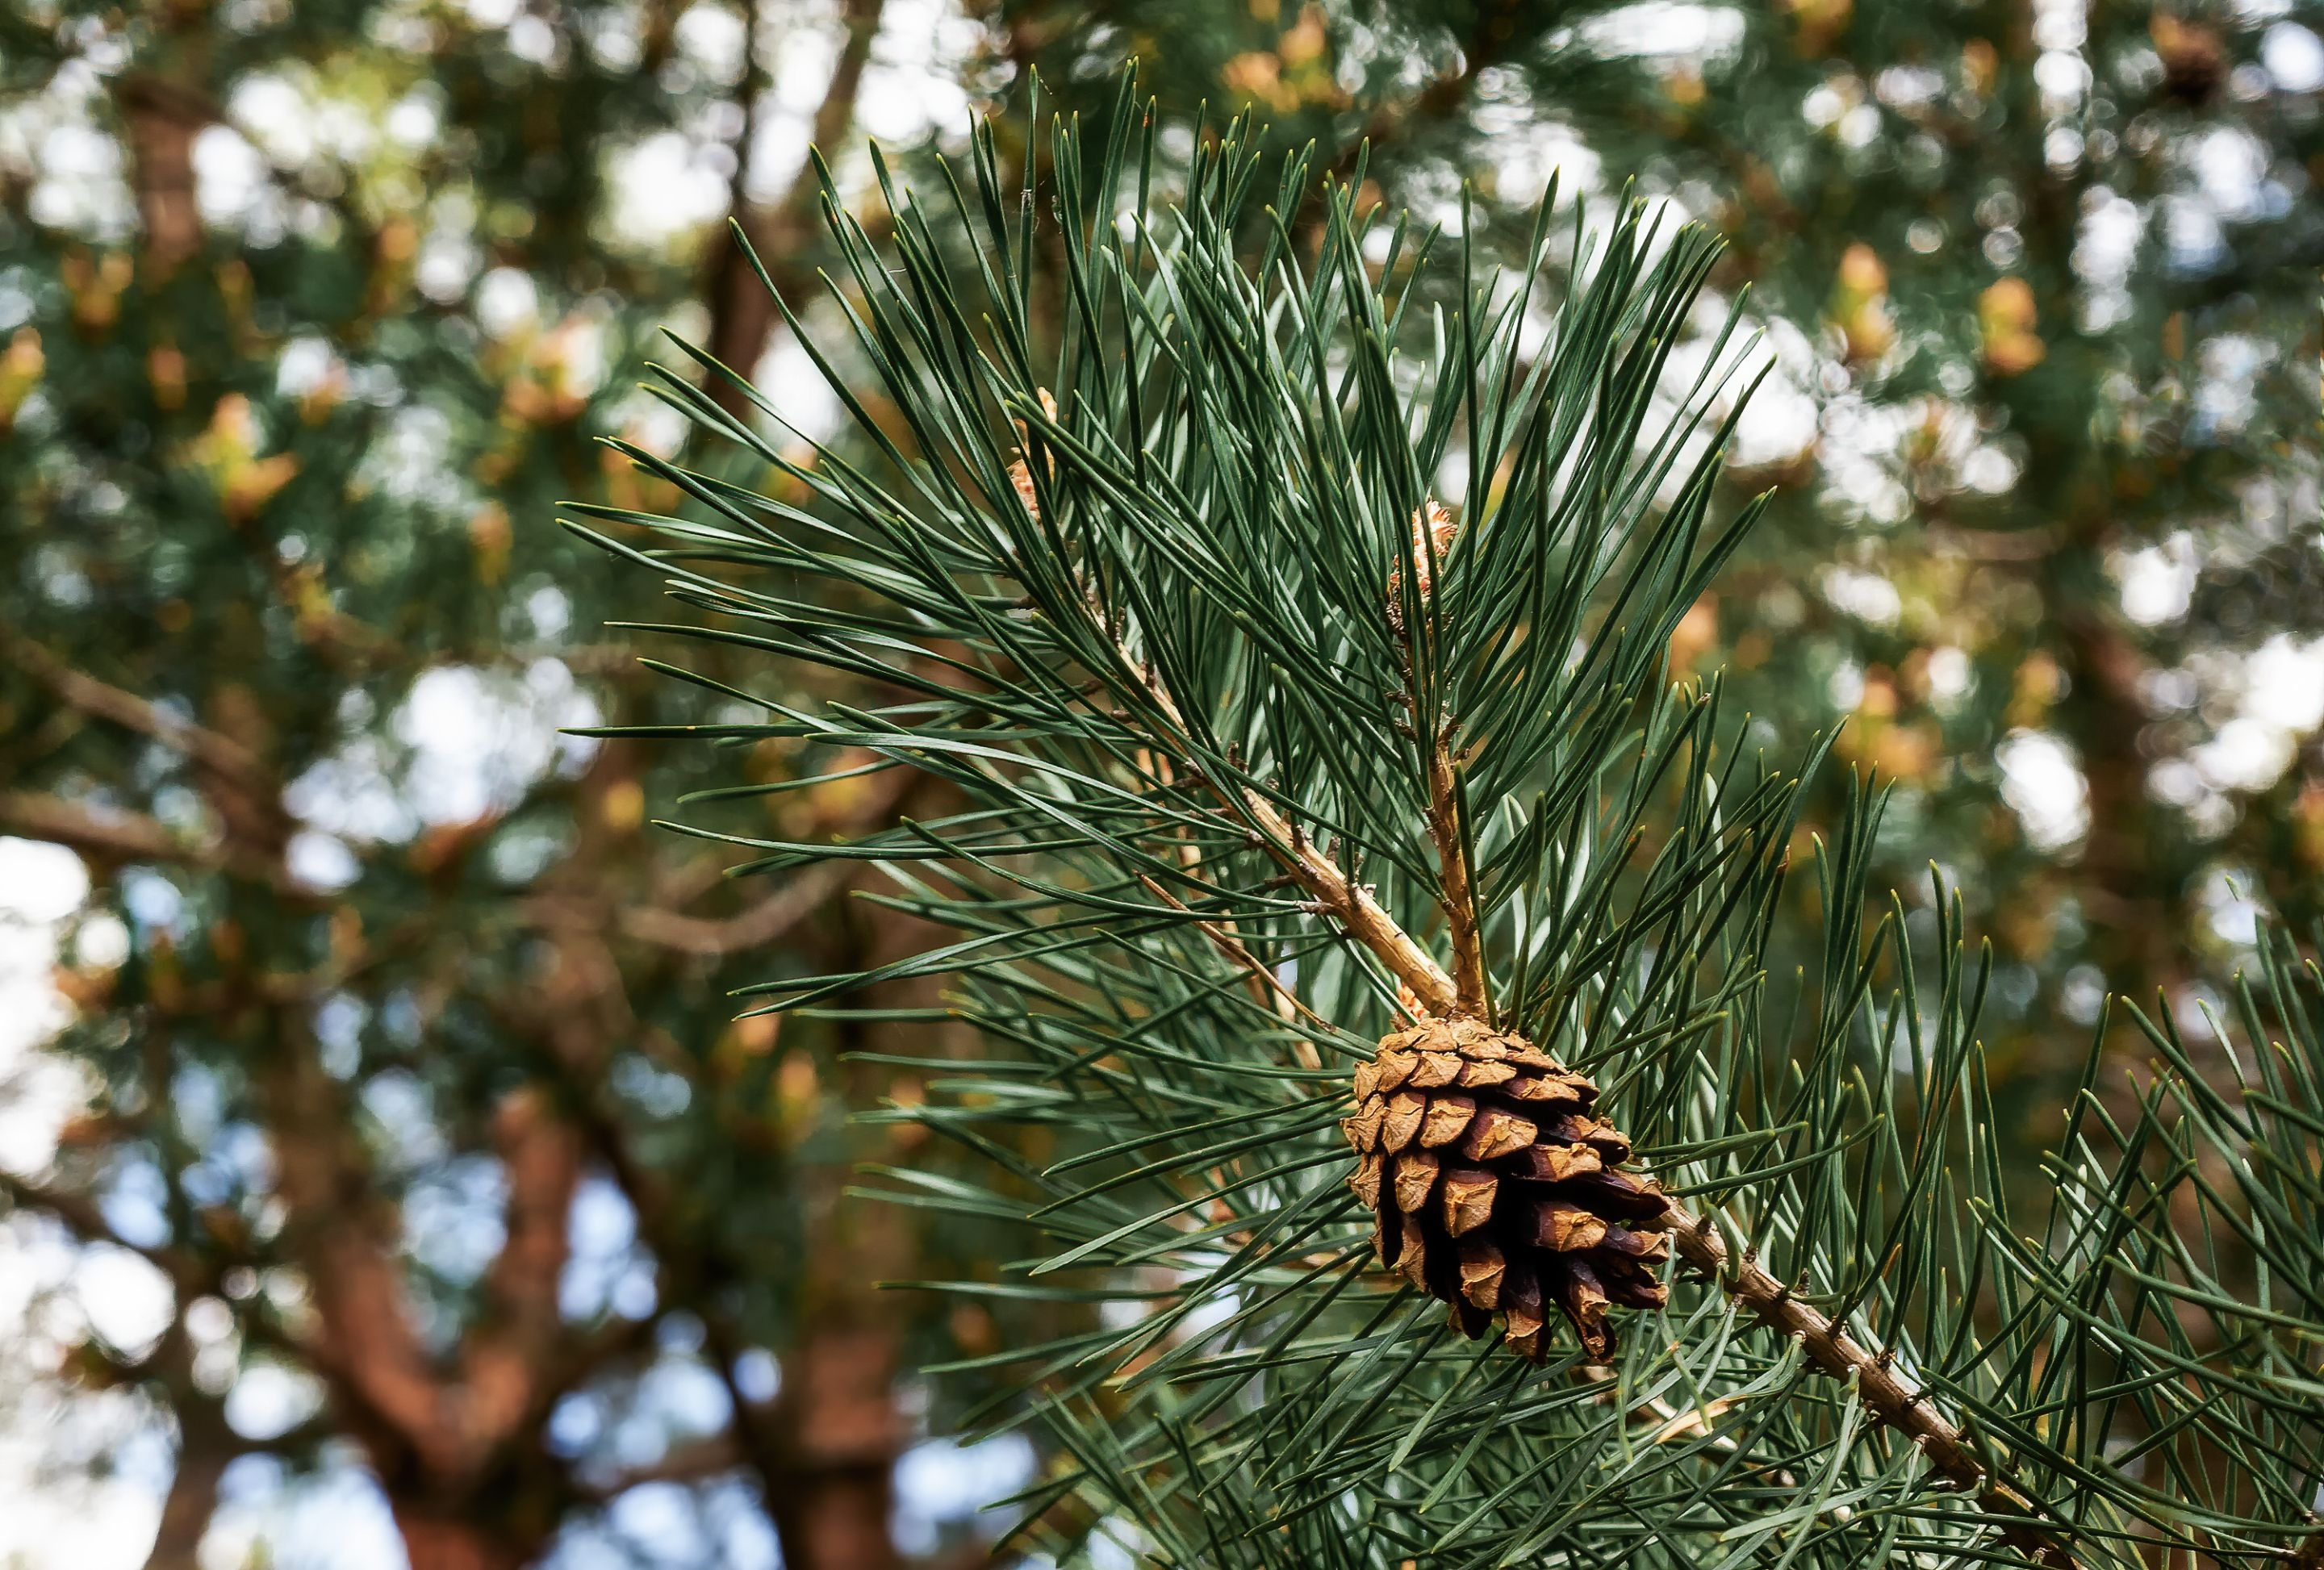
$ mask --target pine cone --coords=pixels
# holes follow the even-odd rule
[[[1475,1018],[1429,1022],[1384,1037],[1372,1061],[1355,1070],[1356,1113],[1342,1125],[1360,1160],[1349,1183],[1376,1215],[1379,1261],[1451,1306],[1454,1325],[1474,1340],[1501,1314],[1507,1345],[1529,1361],[1542,1361],[1545,1303],[1562,1309],[1594,1361],[1610,1358],[1616,1344],[1608,1307],[1659,1307],[1667,1297],[1655,1268],[1667,1255],[1666,1199],[1656,1183],[1620,1169],[1631,1152],[1624,1134],[1589,1116],[1598,1088],[1516,1035],[1497,1033]]]

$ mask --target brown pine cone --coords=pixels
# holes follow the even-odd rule
[[[1455,1325],[1471,1339],[1483,1336],[1499,1312],[1508,1346],[1531,1361],[1542,1361],[1545,1304],[1563,1310],[1594,1361],[1611,1357],[1616,1337],[1606,1315],[1609,1306],[1659,1307],[1667,1298],[1655,1267],[1667,1256],[1666,1199],[1655,1181],[1620,1169],[1631,1152],[1624,1134],[1589,1116],[1598,1088],[1524,1040],[1469,1018],[1429,1022],[1384,1037],[1373,1060],[1354,1073],[1357,1111],[1342,1125],[1360,1160],[1349,1183],[1378,1217],[1375,1238],[1379,1262],[1451,1306]]]

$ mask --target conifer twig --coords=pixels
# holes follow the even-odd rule
[[[1438,849],[1448,933],[1453,954],[1457,1012],[1480,1018],[1487,1016],[1488,998],[1481,931],[1476,918],[1472,878],[1461,820],[1458,779],[1449,748],[1449,726],[1435,738],[1429,753],[1430,792],[1429,825]]]
[[[1460,996],[1453,980],[1426,949],[1404,932],[1367,887],[1353,884],[1333,859],[1258,791],[1247,786],[1232,792],[1218,782],[1210,782],[1230,807],[1239,807],[1296,883],[1352,937],[1373,952],[1431,1013],[1447,1016],[1459,1007]],[[1092,620],[1101,636],[1107,638],[1126,668],[1138,674],[1148,693],[1183,735],[1185,728],[1182,713],[1158,673],[1135,657],[1093,611]]]
[[[1718,523],[1738,309],[1674,399],[1662,396],[1720,250],[1700,228],[1666,237],[1636,200],[1537,297],[1554,248],[1546,198],[1517,270],[1480,280],[1472,246],[1416,290],[1432,239],[1328,186],[1323,233],[1302,227],[1313,155],[1290,155],[1270,203],[1248,119],[1177,159],[1126,77],[1102,138],[1056,122],[1052,182],[1014,179],[990,126],[973,129],[973,195],[949,178],[948,211],[899,197],[881,239],[828,199],[860,368],[801,337],[868,446],[788,461],[676,370],[658,372],[664,397],[785,474],[784,496],[632,454],[725,522],[584,504],[600,522],[651,525],[667,552],[582,530],[621,556],[770,569],[762,586],[681,566],[678,598],[756,628],[691,629],[897,694],[870,710],[829,695],[806,712],[700,671],[693,678],[771,717],[613,733],[858,744],[962,786],[964,810],[844,850],[740,836],[765,871],[831,858],[880,862],[902,889],[882,900],[958,937],[908,959],[761,984],[798,1012],[895,976],[959,977],[991,1070],[895,1116],[978,1145],[991,1177],[889,1170],[898,1204],[1025,1227],[1061,1252],[939,1286],[1056,1305],[1065,1318],[1040,1345],[971,1364],[1038,1363],[1019,1387],[1073,1462],[1035,1496],[1139,1526],[1157,1561],[1247,1569],[1374,1561],[1405,1545],[1488,1564],[1621,1551],[1641,1528],[1674,1563],[1948,1556],[2064,1567],[2134,1561],[2143,1543],[2324,1570],[2311,1504],[2317,1417],[2280,1382],[2307,1374],[2318,1234],[2296,1162],[2150,1176],[2148,1150],[2305,1151],[2300,1111],[2324,1079],[2324,1012],[2293,1020],[2248,1116],[2214,1095],[2167,1019],[2147,1029],[2183,1091],[2146,1098],[2132,1128],[2072,1116],[2044,1244],[2019,1238],[1997,1206],[2010,1169],[1975,1030],[1992,967],[1969,961],[1957,906],[1937,913],[1942,995],[1931,1014],[1907,961],[1855,930],[1879,859],[1880,797],[1853,781],[1819,901],[1825,963],[1812,1020],[1759,1027],[1757,994],[1783,948],[1769,858],[1808,803],[1808,774],[1705,761],[1727,725],[1718,690],[1667,683],[1669,632],[1732,558],[1760,504]],[[2145,1246],[2161,1197],[2283,1244],[2249,1303],[2198,1255]],[[1533,1037],[1625,1085],[1665,1160],[1713,1161],[1734,1184],[1672,1206],[1582,1075]],[[1340,1173],[1373,1217],[1371,1250],[1451,1316],[1439,1332],[1366,1290]],[[1608,1380],[1600,1394],[1538,1402],[1522,1371],[1439,1354],[1498,1329],[1511,1356]],[[1616,1312],[1665,1308],[1673,1249],[1696,1272],[1689,1320],[1615,1363]],[[1471,531],[1423,495],[1399,561],[1388,515],[1461,452]],[[1854,1307],[1809,1290],[1849,1255],[1884,1262]],[[1388,1027],[1343,1082],[1300,1051]],[[2011,1313],[1948,1288],[1994,1271]],[[1069,419],[1038,383],[1053,340]],[[1154,173],[1176,162],[1185,200],[1155,202]],[[1693,1401],[1641,1430],[1657,1392]],[[1088,1303],[1124,1311],[1088,1340]],[[964,228],[973,271],[939,231]]]
[[[2022,1494],[1991,1474],[1969,1448],[1962,1431],[1939,1412],[1925,1392],[1896,1373],[1887,1359],[1867,1351],[1848,1332],[1763,1270],[1748,1249],[1740,1262],[1733,1262],[1725,1240],[1709,1222],[1674,1202],[1665,1215],[1678,1253],[1756,1315],[1765,1326],[1799,1343],[1814,1364],[1836,1379],[1854,1381],[1857,1399],[1877,1417],[1914,1441],[1937,1473],[1962,1492],[1973,1491],[1980,1507],[2001,1519],[2002,1537],[2036,1563],[2058,1570],[2072,1570],[2079,1563],[2066,1544],[2034,1522],[2034,1508]]]
[[[1924,1391],[1896,1373],[1890,1361],[1864,1348],[1843,1328],[1766,1272],[1748,1248],[1740,1261],[1733,1261],[1725,1240],[1710,1222],[1673,1201],[1664,1216],[1678,1253],[1769,1328],[1800,1344],[1812,1362],[1832,1378],[1852,1382],[1858,1401],[1914,1442],[1938,1474],[1997,1519],[2003,1539],[2048,1570],[2077,1570],[2079,1562],[2066,1544],[2037,1524],[2032,1502],[1989,1471],[1970,1450],[1961,1429],[1941,1414]],[[1259,794],[1246,787],[1240,794],[1241,803],[1292,875],[1342,926],[1380,958],[1433,1014],[1482,1014],[1485,999],[1482,953],[1449,757],[1441,744],[1432,748],[1430,828],[1437,848],[1462,983],[1454,979],[1364,888],[1351,882]],[[1138,671],[1157,704],[1183,730],[1183,716],[1158,675],[1115,643],[1126,666]]]
[[[1460,1010],[1460,994],[1453,980],[1428,950],[1402,929],[1366,886],[1351,883],[1336,864],[1259,793],[1246,787],[1240,794],[1241,806],[1292,876],[1346,932],[1379,957],[1395,977],[1411,989],[1424,1006],[1435,1015],[1450,1015]]]
[[[1287,1024],[1295,1024],[1302,1015],[1321,1025],[1326,1024],[1296,996],[1241,941],[1231,923],[1210,921],[1197,917],[1193,924],[1231,962],[1245,972],[1255,999]],[[1149,875],[1140,874],[1139,880],[1150,895],[1175,909],[1191,914],[1188,907]],[[1306,1068],[1322,1066],[1311,1042],[1303,1039],[1294,1043],[1294,1051]]]

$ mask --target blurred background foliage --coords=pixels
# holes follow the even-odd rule
[[[1514,246],[1552,171],[1605,214],[1625,188],[1711,223],[1730,243],[1701,324],[1746,290],[1772,370],[1738,437],[1736,494],[1778,487],[1768,525],[1676,639],[1680,669],[1719,667],[1773,737],[1847,723],[1842,755],[1896,783],[1883,863],[1909,902],[1938,862],[2004,959],[1988,1034],[2013,1117],[2072,1067],[2109,988],[2166,1000],[2193,1031],[2264,905],[2324,915],[2324,555],[2319,555],[2316,304],[2324,262],[2324,5],[2304,0],[2146,6],[2061,0],[1294,5],[1289,0],[189,1],[124,7],[24,0],[0,17],[0,1557],[30,1565],[791,1565],[799,1570],[982,1562],[991,1500],[1040,1464],[1014,1440],[959,1446],[913,1366],[993,1349],[992,1322],[862,1286],[972,1269],[981,1243],[841,1199],[851,1161],[925,1160],[910,1127],[848,1128],[840,1111],[921,1089],[841,1053],[890,1043],[733,1018],[729,989],[775,969],[852,969],[920,939],[829,878],[729,884],[717,849],[650,828],[687,791],[814,771],[779,754],[588,743],[561,726],[716,721],[715,702],[640,670],[618,620],[660,614],[637,577],[583,555],[552,522],[560,499],[671,507],[603,437],[670,451],[681,432],[634,384],[665,326],[747,368],[799,429],[835,423],[724,225],[739,222],[810,322],[832,322],[807,145],[827,150],[842,201],[876,225],[866,137],[906,161],[961,147],[969,115],[1044,104],[1094,111],[1127,57],[1182,125],[1245,106],[1416,217]],[[908,803],[880,776],[746,803],[783,838],[845,836]]]

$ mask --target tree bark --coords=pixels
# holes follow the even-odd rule
[[[751,147],[759,122],[764,84],[754,60],[747,62],[745,119],[732,189],[731,214],[779,288],[788,296],[810,287],[815,280],[801,253],[810,245],[817,225],[821,193],[812,159],[801,166],[780,201],[766,211],[752,212],[746,198]],[[730,234],[719,237],[707,292],[712,317],[708,350],[716,360],[744,377],[752,376],[770,341],[777,317],[774,301],[739,243]],[[841,20],[846,34],[828,87],[814,117],[810,143],[818,150],[832,151],[852,124],[862,75],[879,29],[885,0],[843,0]],[[719,406],[741,418],[750,405],[739,390],[714,377],[706,390]],[[746,50],[756,50],[756,25],[747,34]]]
[[[196,139],[210,120],[208,106],[200,96],[149,73],[126,77],[116,88],[116,100],[126,124],[146,258],[156,276],[165,276],[200,252],[203,236],[191,152]]]
[[[218,1483],[236,1451],[233,1444],[217,1442],[226,1437],[201,1431],[208,1427],[199,1415],[180,1410],[180,1440],[175,1473],[164,1501],[154,1541],[145,1562],[145,1570],[199,1570],[198,1550],[215,1510]]]
[[[410,1570],[520,1570],[533,1556],[530,1546],[512,1544],[485,1530],[470,1518],[435,1514],[404,1503],[392,1507]]]
[[[786,1363],[783,1395],[778,1402],[778,1427],[789,1458],[786,1476],[766,1502],[781,1542],[786,1570],[889,1570],[901,1564],[890,1535],[893,1465],[904,1436],[890,1394],[899,1360],[897,1340],[888,1325],[833,1326],[809,1335]]]

